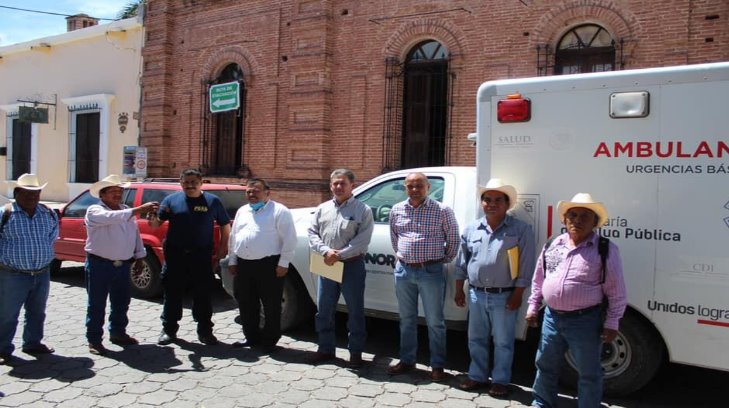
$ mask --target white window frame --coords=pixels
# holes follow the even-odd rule
[[[115,99],[115,95],[111,94],[96,94],[76,97],[61,98],[61,101],[68,106],[69,114],[69,138],[68,177],[69,183],[75,183],[75,163],[76,153],[75,149],[76,137],[76,116],[80,114],[100,112],[99,141],[99,161],[98,165],[99,179],[102,179],[108,175],[107,160],[109,145],[109,136],[111,132],[111,103]]]

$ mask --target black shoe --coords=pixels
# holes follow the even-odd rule
[[[348,362],[347,363],[347,367],[355,369],[360,368],[364,365],[364,361],[362,357],[361,353],[350,353],[350,358]]]
[[[257,344],[248,340],[244,340],[242,341],[237,341],[232,344],[232,347],[235,348],[242,348],[246,347],[248,348],[253,347]]]
[[[335,353],[328,353],[316,351],[307,362],[312,365],[317,365],[321,364],[335,360],[336,356]]]
[[[27,354],[34,355],[45,354],[49,354],[54,353],[55,350],[53,348],[41,343],[37,345],[24,347],[22,349],[23,352]]]
[[[102,343],[89,343],[88,347],[89,353],[93,354],[94,355],[105,355],[108,351]]]
[[[415,370],[416,367],[415,364],[409,364],[401,362],[400,362],[393,366],[390,366],[387,370],[388,374],[393,375],[398,375],[407,373],[411,371]]]
[[[129,334],[126,334],[122,335],[110,336],[110,342],[114,344],[122,346],[137,345],[138,341],[134,338],[128,335]]]
[[[217,345],[218,343],[218,339],[212,334],[208,334],[206,335],[199,335],[198,338],[201,343],[207,345]]]
[[[264,354],[271,354],[278,350],[279,348],[280,347],[275,344],[271,344],[273,345],[262,345],[258,348],[261,353]]]
[[[3,353],[1,354],[0,355],[0,365],[9,365],[13,358],[14,357],[10,354]]]
[[[172,343],[177,340],[177,336],[173,334],[169,334],[165,332],[162,332],[158,340],[157,344],[160,345],[167,345]]]

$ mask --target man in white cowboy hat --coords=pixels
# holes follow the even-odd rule
[[[620,255],[617,246],[605,238],[601,238],[595,230],[607,222],[608,214],[604,204],[596,201],[588,193],[578,193],[569,201],[559,201],[557,211],[567,232],[547,242],[537,262],[532,282],[532,289],[526,319],[530,326],[537,327],[538,313],[543,301],[546,306],[543,321],[540,342],[536,359],[537,372],[534,385],[534,407],[557,407],[558,379],[565,352],[569,350],[579,373],[578,390],[578,408],[599,408],[602,395],[602,381],[603,373],[600,361],[603,343],[610,343],[616,336],[620,319],[625,311],[627,299]]]
[[[123,183],[120,176],[112,174],[93,184],[89,190],[91,195],[100,199],[100,203],[89,206],[85,218],[87,237],[85,248],[87,254],[85,268],[88,299],[86,321],[86,335],[90,354],[103,355],[108,351],[102,343],[105,309],[108,296],[110,303],[109,326],[109,336],[112,343],[123,346],[137,344],[137,340],[127,334],[126,329],[128,322],[127,313],[131,298],[129,277],[131,267],[136,271],[141,270],[146,253],[137,225],[136,216],[158,211],[159,202],[148,202],[132,209],[122,203],[124,188],[128,187],[129,183]]]
[[[25,307],[25,316],[22,351],[32,355],[53,353],[54,349],[42,343],[44,328],[45,313],[50,285],[50,277],[49,266],[54,258],[53,244],[58,235],[58,219],[53,211],[39,202],[41,191],[47,184],[40,185],[37,176],[33,174],[23,174],[18,178],[14,192],[15,203],[0,207],[0,216],[2,220],[0,224],[0,364],[8,364],[12,358],[14,347],[12,342],[17,329],[18,319],[21,308]]]
[[[471,360],[467,379],[459,387],[467,391],[489,388],[489,395],[502,398],[508,394],[514,350],[514,336],[517,314],[522,302],[523,292],[530,283],[534,267],[535,249],[535,239],[531,225],[506,213],[516,205],[517,195],[516,189],[497,178],[492,178],[486,185],[478,188],[478,197],[485,216],[467,226],[461,235],[460,250],[456,265],[455,304],[461,308],[468,304],[469,311],[468,341]],[[493,370],[490,364],[490,349],[493,338]],[[467,298],[464,290],[464,280],[468,280],[469,289]]]

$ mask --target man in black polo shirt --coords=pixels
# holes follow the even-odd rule
[[[182,314],[182,301],[185,290],[191,287],[193,294],[193,317],[197,323],[197,333],[200,342],[207,345],[214,345],[218,342],[212,331],[212,308],[210,294],[214,281],[214,275],[211,262],[214,243],[213,235],[214,221],[220,226],[220,244],[218,248],[217,258],[221,259],[227,252],[227,244],[230,231],[230,220],[220,199],[214,195],[202,191],[202,174],[194,169],[187,169],[181,173],[181,184],[183,191],[169,195],[162,202],[158,213],[150,219],[150,226],[157,227],[169,219],[170,224],[164,244],[165,262],[161,275],[164,294],[163,311],[161,317],[163,329],[158,341],[160,345],[170,344],[175,340]]]

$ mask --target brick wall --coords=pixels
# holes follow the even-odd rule
[[[327,176],[334,167],[350,167],[362,181],[378,175],[383,167],[383,134],[385,87],[385,58],[394,57],[402,61],[414,44],[432,38],[444,44],[451,54],[450,69],[453,73],[448,165],[474,165],[476,152],[465,137],[475,130],[475,97],[479,85],[488,80],[536,75],[537,45],[549,44],[553,48],[566,31],[578,24],[593,23],[603,26],[623,48],[624,68],[667,66],[729,60],[729,2],[713,0],[585,0],[555,1],[537,0],[496,2],[447,0],[249,0],[150,0],[145,18],[146,34],[142,83],[142,144],[149,148],[151,176],[176,176],[184,166],[200,167],[205,84],[215,78],[226,65],[237,62],[243,70],[246,89],[243,159],[252,176],[265,178],[274,185],[273,197],[292,207],[316,204],[328,197]],[[243,182],[241,178],[220,178],[216,181]]]

